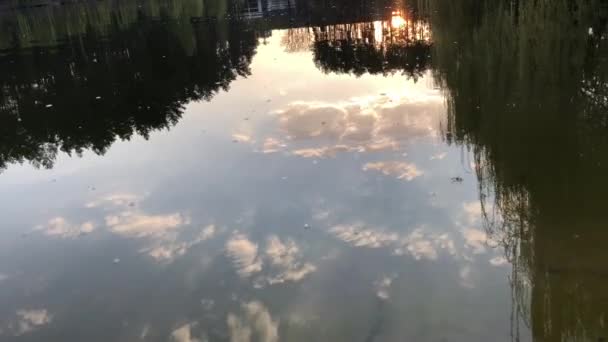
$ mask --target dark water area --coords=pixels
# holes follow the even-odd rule
[[[602,0],[458,0],[377,1],[316,0],[105,0],[97,1],[5,1],[0,10],[0,341],[173,341],[178,342],[379,341],[606,341],[608,337],[608,2]]]

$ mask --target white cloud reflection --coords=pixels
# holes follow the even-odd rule
[[[231,259],[238,273],[242,277],[248,277],[255,273],[262,271],[263,261],[258,255],[258,245],[249,240],[245,235],[240,234],[236,234],[230,238],[226,244],[226,250],[227,254]]]
[[[208,225],[202,229],[198,235],[193,238],[181,238],[185,241],[179,241],[180,237],[176,234],[168,234],[161,238],[154,241],[151,245],[141,250],[142,252],[146,253],[157,261],[162,262],[171,262],[176,258],[185,255],[190,248],[214,237],[220,231],[213,225]]]
[[[16,316],[18,317],[17,326],[15,330],[15,335],[21,335],[35,330],[47,324],[51,323],[53,317],[49,314],[48,310],[44,309],[31,309],[27,310],[23,309],[16,312]]]
[[[391,248],[394,255],[403,255],[407,254],[418,260],[423,259],[433,260],[438,258],[440,250],[452,255],[456,255],[456,251],[454,243],[447,233],[441,234],[428,232],[421,228],[417,228],[408,234],[393,232],[389,232],[375,228],[369,228],[362,224],[358,223],[353,225],[341,225],[335,226],[329,229],[330,233],[339,239],[348,243],[356,247],[379,248]]]
[[[189,219],[178,213],[163,215],[149,215],[142,213],[131,211],[125,211],[116,215],[112,215],[106,216],[105,220],[106,224],[112,232],[129,237],[161,237],[169,231],[174,230],[180,226],[189,223]]]
[[[279,322],[273,319],[268,310],[261,302],[253,301],[242,305],[242,315],[237,315],[230,313],[227,318],[227,324],[229,329],[230,339],[231,342],[249,342],[253,341],[264,342],[275,342],[279,341],[279,332],[278,328]]]
[[[280,141],[276,139],[272,138],[266,138],[264,141],[262,148],[262,153],[273,153],[277,152],[286,147],[286,145]]]
[[[299,247],[292,239],[282,240],[277,235],[272,235],[267,238],[265,250],[259,248],[258,244],[252,241],[245,235],[238,233],[232,236],[226,244],[226,253],[231,260],[236,270],[238,275],[244,278],[248,278],[263,271],[265,265],[267,265],[264,275],[259,275],[254,281],[257,287],[288,282],[296,282],[301,280],[311,273],[315,271],[316,267],[310,263],[301,261],[302,255]]]
[[[486,246],[488,242],[488,238],[487,234],[483,231],[478,229],[468,228],[462,231],[463,237],[464,237],[467,248],[471,249],[473,254],[481,254],[486,252]]]
[[[296,101],[277,111],[279,128],[284,138],[297,143],[316,143],[316,146],[299,147],[293,150],[293,154],[303,157],[325,158],[334,157],[341,152],[366,152],[396,150],[404,147],[405,143],[414,139],[436,136],[444,106],[443,98],[439,92],[431,91],[413,96],[405,93],[354,98],[346,101],[332,103]]]
[[[389,291],[393,281],[398,276],[394,275],[389,275],[391,276],[384,276],[379,280],[374,283],[376,290],[376,294],[378,298],[383,300],[387,300],[391,297]]]
[[[192,333],[192,329],[197,323],[189,323],[181,326],[172,332],[170,338],[170,342],[205,342],[208,340],[205,338],[201,339],[194,337]]]
[[[46,235],[59,237],[64,238],[74,238],[86,234],[93,232],[95,229],[95,225],[92,221],[88,221],[80,224],[75,224],[70,222],[66,219],[62,217],[55,217],[51,219],[45,224],[37,226],[35,230],[43,231]]]
[[[266,252],[266,256],[270,259],[270,263],[278,270],[277,274],[268,278],[269,284],[273,284],[287,282],[297,282],[316,270],[315,266],[309,263],[303,263],[297,260],[301,257],[299,248],[293,240],[289,239],[285,242],[281,241],[277,236],[274,235],[268,238]]]
[[[418,169],[415,164],[411,163],[395,161],[384,161],[380,162],[372,162],[368,163],[363,166],[363,170],[366,171],[372,170],[381,172],[385,175],[392,176],[398,179],[403,180],[410,181],[417,177],[421,176],[424,173]]]
[[[508,264],[508,260],[503,256],[497,256],[489,260],[491,265],[496,266],[504,266]]]
[[[128,193],[113,193],[91,201],[85,204],[86,209],[87,208],[107,207],[108,205],[116,207],[122,207],[133,206],[141,197],[134,194]]]
[[[233,141],[237,142],[248,143],[253,143],[255,142],[251,136],[251,135],[244,133],[233,133],[232,136]]]

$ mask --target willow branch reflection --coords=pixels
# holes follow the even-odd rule
[[[516,310],[530,325],[534,339],[540,341],[602,340],[608,336],[603,320],[606,315],[606,296],[602,290],[608,283],[608,271],[603,262],[608,256],[601,242],[606,239],[605,226],[608,220],[603,199],[608,188],[607,171],[606,107],[608,68],[605,60],[607,7],[604,1],[505,2],[482,4],[473,1],[455,2],[428,1],[434,42],[434,71],[436,80],[449,94],[448,125],[445,133],[446,141],[470,146],[475,154],[475,166],[480,186],[480,198],[485,210],[487,229],[502,241],[513,268],[512,282]],[[517,339],[517,316],[514,320],[514,338]]]

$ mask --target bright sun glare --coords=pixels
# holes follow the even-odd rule
[[[399,12],[393,12],[392,14],[391,21],[391,25],[393,28],[397,28],[401,27],[405,25],[406,21],[400,14]]]

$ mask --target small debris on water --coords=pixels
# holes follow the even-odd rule
[[[49,108],[53,107],[53,104],[46,104],[45,107],[48,108]]]
[[[308,224],[304,224],[304,229],[309,229],[310,227],[310,225]]]
[[[451,182],[454,183],[459,183],[463,182],[463,178],[458,176],[456,177],[454,177],[450,178]]]
[[[96,96],[95,99],[97,100],[101,99],[101,96]]]
[[[115,258],[113,261],[114,264],[116,264],[120,263],[120,259],[119,258]]]
[[[135,205],[135,203],[133,202],[131,202],[127,205],[130,207],[134,207]]]

